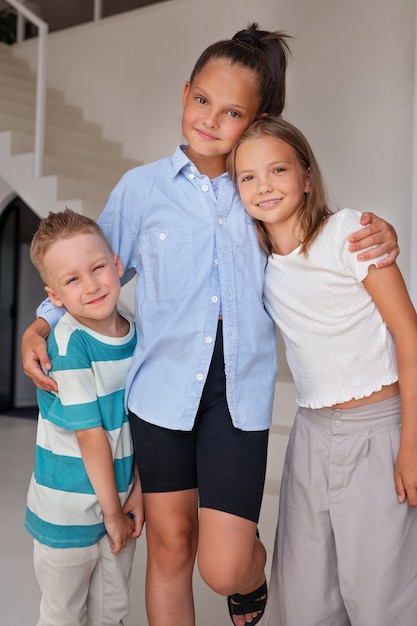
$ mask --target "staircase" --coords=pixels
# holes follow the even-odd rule
[[[104,139],[99,125],[84,120],[81,108],[67,104],[62,93],[53,89],[47,89],[44,171],[44,175],[38,179],[33,177],[33,163],[36,77],[25,61],[14,57],[12,47],[0,43],[0,176],[7,182],[35,213],[42,217],[52,210],[59,210],[67,206],[96,219],[105,205],[109,193],[122,174],[139,163],[122,156],[122,144]]]

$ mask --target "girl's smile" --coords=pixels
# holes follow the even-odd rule
[[[232,64],[228,59],[218,59],[208,62],[192,81],[185,84],[182,100],[183,104],[182,129],[187,145],[186,153],[200,171],[212,178],[226,171],[226,156],[231,150],[236,140],[255,118],[258,110],[259,98],[253,95],[257,93],[257,78],[254,72],[237,64]]]
[[[240,196],[247,212],[254,218],[264,222],[266,228],[277,247],[276,251],[282,254],[287,254],[295,248],[298,242],[295,231],[298,217],[304,205],[305,194],[310,188],[309,172],[302,167],[292,146],[273,136],[267,135],[245,141],[240,144],[236,152],[235,158],[236,180]]]

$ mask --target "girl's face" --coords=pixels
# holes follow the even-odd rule
[[[188,145],[186,153],[201,172],[210,175],[217,175],[225,171],[226,156],[231,150],[236,140],[255,118],[258,110],[259,100],[257,93],[257,77],[254,72],[236,64],[232,65],[227,59],[217,59],[209,62],[194,79],[191,85],[188,81],[185,85],[182,100],[183,104],[182,131]]]
[[[310,188],[309,172],[300,163],[292,146],[278,138],[271,136],[264,136],[243,142],[238,148],[235,157],[236,180],[240,196],[247,212],[255,218],[265,223],[267,230],[273,230],[277,227],[290,226],[288,232],[292,232],[300,210],[304,206],[305,194]]]

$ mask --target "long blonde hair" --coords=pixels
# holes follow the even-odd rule
[[[305,195],[305,200],[297,218],[296,228],[301,234],[301,242],[300,253],[308,254],[308,249],[332,212],[328,207],[326,192],[320,169],[310,146],[304,135],[295,126],[279,117],[266,117],[257,120],[247,128],[237,141],[230,154],[227,163],[230,176],[236,183],[235,157],[239,146],[246,142],[266,136],[271,136],[281,140],[292,147],[303,170],[308,171],[310,180],[310,190]],[[274,251],[272,242],[263,222],[255,219],[258,237],[260,243],[269,256]]]

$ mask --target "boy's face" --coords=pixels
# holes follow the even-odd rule
[[[106,335],[107,324],[111,324],[117,316],[116,306],[120,291],[120,278],[123,273],[123,268],[117,256],[113,255],[106,244],[99,235],[92,233],[85,233],[59,240],[50,247],[44,257],[44,272],[47,282],[45,289],[52,302],[57,306],[64,306],[72,316],[88,327]]]

